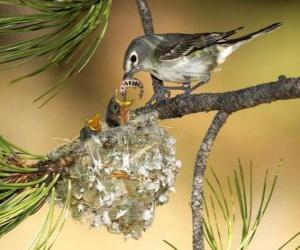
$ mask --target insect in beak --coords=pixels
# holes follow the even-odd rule
[[[128,89],[131,88],[135,89],[139,89],[139,99],[141,99],[143,97],[144,93],[144,88],[143,84],[140,80],[133,78],[128,78],[124,80],[123,80],[120,86],[119,92],[122,97],[126,100],[127,94]]]

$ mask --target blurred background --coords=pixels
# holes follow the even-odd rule
[[[0,93],[0,134],[16,144],[38,154],[46,154],[66,138],[70,139],[77,136],[86,119],[98,112],[104,116],[105,108],[110,98],[119,84],[122,76],[122,63],[123,55],[131,39],[143,33],[134,0],[114,0],[112,7],[108,31],[94,58],[85,71],[57,97],[40,110],[32,101],[57,80],[57,72],[50,72],[17,84],[11,88],[7,86],[8,81],[30,70],[33,65],[28,65],[21,70],[9,72],[1,72]],[[214,74],[210,83],[200,89],[201,92],[220,92],[237,89],[275,80],[282,74],[289,76],[300,76],[300,34],[299,30],[300,16],[300,1],[294,0],[184,0],[149,0],[153,15],[156,32],[187,32],[225,31],[241,26],[246,26],[245,32],[250,32],[278,21],[284,21],[283,27],[275,32],[261,37],[241,48],[224,63],[221,71]],[[279,161],[284,159],[284,167],[281,172],[279,182],[267,213],[249,249],[276,249],[286,240],[300,230],[300,152],[300,100],[288,100],[243,111],[232,115],[218,137],[208,162],[225,182],[227,175],[231,175],[240,158],[246,170],[252,160],[254,165],[255,191],[254,196],[259,198],[264,173],[267,168],[274,174]],[[161,122],[177,140],[178,157],[182,160],[183,166],[176,185],[177,194],[172,194],[169,204],[158,208],[153,226],[138,241],[132,240],[124,241],[121,236],[112,235],[104,229],[91,229],[82,223],[69,219],[53,249],[59,250],[72,249],[107,250],[124,249],[137,250],[141,249],[150,250],[171,249],[161,241],[168,240],[180,250],[192,249],[191,211],[189,206],[192,182],[193,164],[201,141],[209,125],[214,114],[201,113],[174,120]],[[45,212],[45,208],[0,240],[0,249],[25,249],[39,228]],[[153,95],[148,74],[137,75],[145,84],[146,97],[135,105],[140,107]]]

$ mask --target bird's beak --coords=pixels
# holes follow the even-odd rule
[[[123,80],[127,79],[128,77],[128,73],[125,72],[123,76]]]
[[[130,70],[130,71],[124,73],[123,77],[123,81],[124,80],[128,78],[131,78],[135,72],[134,70]]]

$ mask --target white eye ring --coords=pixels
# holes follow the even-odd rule
[[[132,52],[129,58],[131,63],[136,65],[138,62],[138,56],[136,52],[134,52],[136,51]]]

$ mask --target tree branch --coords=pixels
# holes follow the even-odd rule
[[[191,208],[192,206],[193,229],[193,250],[204,250],[204,242],[203,219],[203,194],[204,192],[203,187],[203,183],[206,167],[207,159],[212,148],[214,142],[220,130],[225,123],[229,115],[229,114],[223,111],[219,111],[216,115],[208,131],[204,138],[199,151],[195,162],[194,173],[193,188],[192,197],[192,201]]]
[[[153,21],[151,12],[148,5],[147,0],[136,0],[137,5],[144,31],[145,35],[150,35],[154,34]],[[161,92],[160,90],[163,85],[163,82],[153,76],[151,76],[152,78],[152,82],[153,90],[155,94],[156,100],[161,100],[165,99],[164,92]]]
[[[230,114],[237,111],[276,101],[300,98],[300,77],[294,78],[287,78],[281,75],[278,80],[273,82],[261,84],[253,87],[222,93],[205,93],[189,95],[185,96],[181,95],[162,101],[150,106],[140,108],[135,111],[138,113],[143,113],[155,110],[159,113],[160,119],[165,119],[176,118],[193,113],[223,110]]]
[[[154,34],[154,30],[153,25],[152,16],[151,12],[149,8],[146,0],[136,0],[137,5],[138,9],[141,19],[145,35],[149,35]]]

